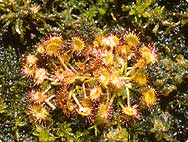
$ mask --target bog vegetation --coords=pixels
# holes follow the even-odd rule
[[[126,1],[108,0],[87,1],[83,0],[64,0],[66,1],[56,0],[52,1],[48,0],[0,0],[0,7],[0,127],[0,141],[22,141],[29,142],[33,141],[48,142],[73,141],[77,142],[92,141],[124,142],[129,141],[188,141],[188,123],[188,47],[187,43],[188,39],[188,2],[184,0],[177,1],[145,0]]]

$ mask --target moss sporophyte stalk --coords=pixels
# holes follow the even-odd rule
[[[114,113],[119,113],[119,119],[123,122],[127,122],[136,119],[141,119],[141,109],[148,109],[156,103],[157,96],[153,87],[149,86],[147,72],[147,66],[150,64],[154,64],[157,60],[157,55],[154,48],[141,42],[137,34],[133,32],[124,32],[115,34],[97,35],[93,41],[88,41],[80,36],[64,37],[57,34],[49,35],[36,45],[33,53],[27,53],[24,58],[22,68],[23,75],[33,81],[34,83],[33,89],[29,91],[28,95],[29,103],[29,116],[35,121],[33,122],[43,123],[50,120],[50,111],[56,109],[61,110],[66,117],[72,117],[85,120],[89,124],[104,125],[112,121]]]

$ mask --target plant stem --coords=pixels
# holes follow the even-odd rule
[[[111,98],[109,104],[110,102],[110,106],[112,104],[116,95],[115,96],[115,92]]]
[[[51,107],[53,111],[55,108],[56,110],[56,106],[49,102],[51,99],[55,97],[55,95],[53,95],[51,96],[45,100],[45,103]]]
[[[125,75],[127,74],[127,70],[128,70],[128,63],[127,63],[127,57],[126,57],[126,60],[124,66],[123,66],[123,73]],[[127,55],[126,55],[127,56]]]
[[[65,65],[64,61],[60,56],[59,54],[58,56],[57,56],[59,60],[62,65],[66,70],[71,70]]]
[[[121,102],[119,100],[118,103],[123,110],[125,108]]]
[[[70,92],[71,94],[71,95],[78,106],[79,108],[83,108],[80,103],[78,99],[76,97],[74,93]]]
[[[47,86],[49,87],[43,92],[42,91],[42,95],[46,94],[51,88],[51,86]]]
[[[127,104],[129,108],[130,106],[130,93],[128,88],[126,86],[127,99]]]
[[[84,98],[88,97],[86,95],[85,84],[83,82],[82,87],[84,95]]]

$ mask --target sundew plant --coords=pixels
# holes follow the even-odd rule
[[[123,31],[118,33],[99,34],[92,40],[85,39],[80,35],[64,38],[62,35],[52,34],[41,40],[35,47],[33,53],[26,53],[23,63],[22,69],[23,75],[33,81],[33,88],[28,92],[29,104],[29,115],[34,122],[43,123],[50,121],[50,111],[56,109],[60,109],[66,117],[71,117],[85,120],[86,125],[91,125],[102,126],[109,125],[115,113],[118,118],[116,118],[124,124],[134,119],[142,119],[141,109],[149,109],[156,103],[157,97],[155,90],[149,83],[147,75],[147,66],[150,64],[154,64],[157,60],[157,55],[155,49],[152,45],[146,45],[140,41],[139,37],[133,32]]]

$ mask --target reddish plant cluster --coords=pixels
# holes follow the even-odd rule
[[[91,42],[87,42],[80,36],[75,36],[65,39],[59,35],[53,35],[49,36],[36,45],[35,52],[26,54],[24,60],[22,71],[24,75],[35,82],[33,89],[28,93],[30,103],[29,108],[29,115],[38,122],[44,122],[49,120],[50,118],[49,110],[58,108],[68,117],[82,118],[91,124],[104,125],[112,120],[114,112],[118,112],[121,120],[124,122],[134,119],[141,119],[141,114],[138,109],[148,108],[154,105],[157,99],[155,91],[152,87],[148,85],[148,81],[146,69],[148,64],[152,64],[156,62],[157,58],[154,48],[150,45],[144,45],[136,34],[132,32],[128,32],[124,34],[117,34],[97,35],[95,39]]]

